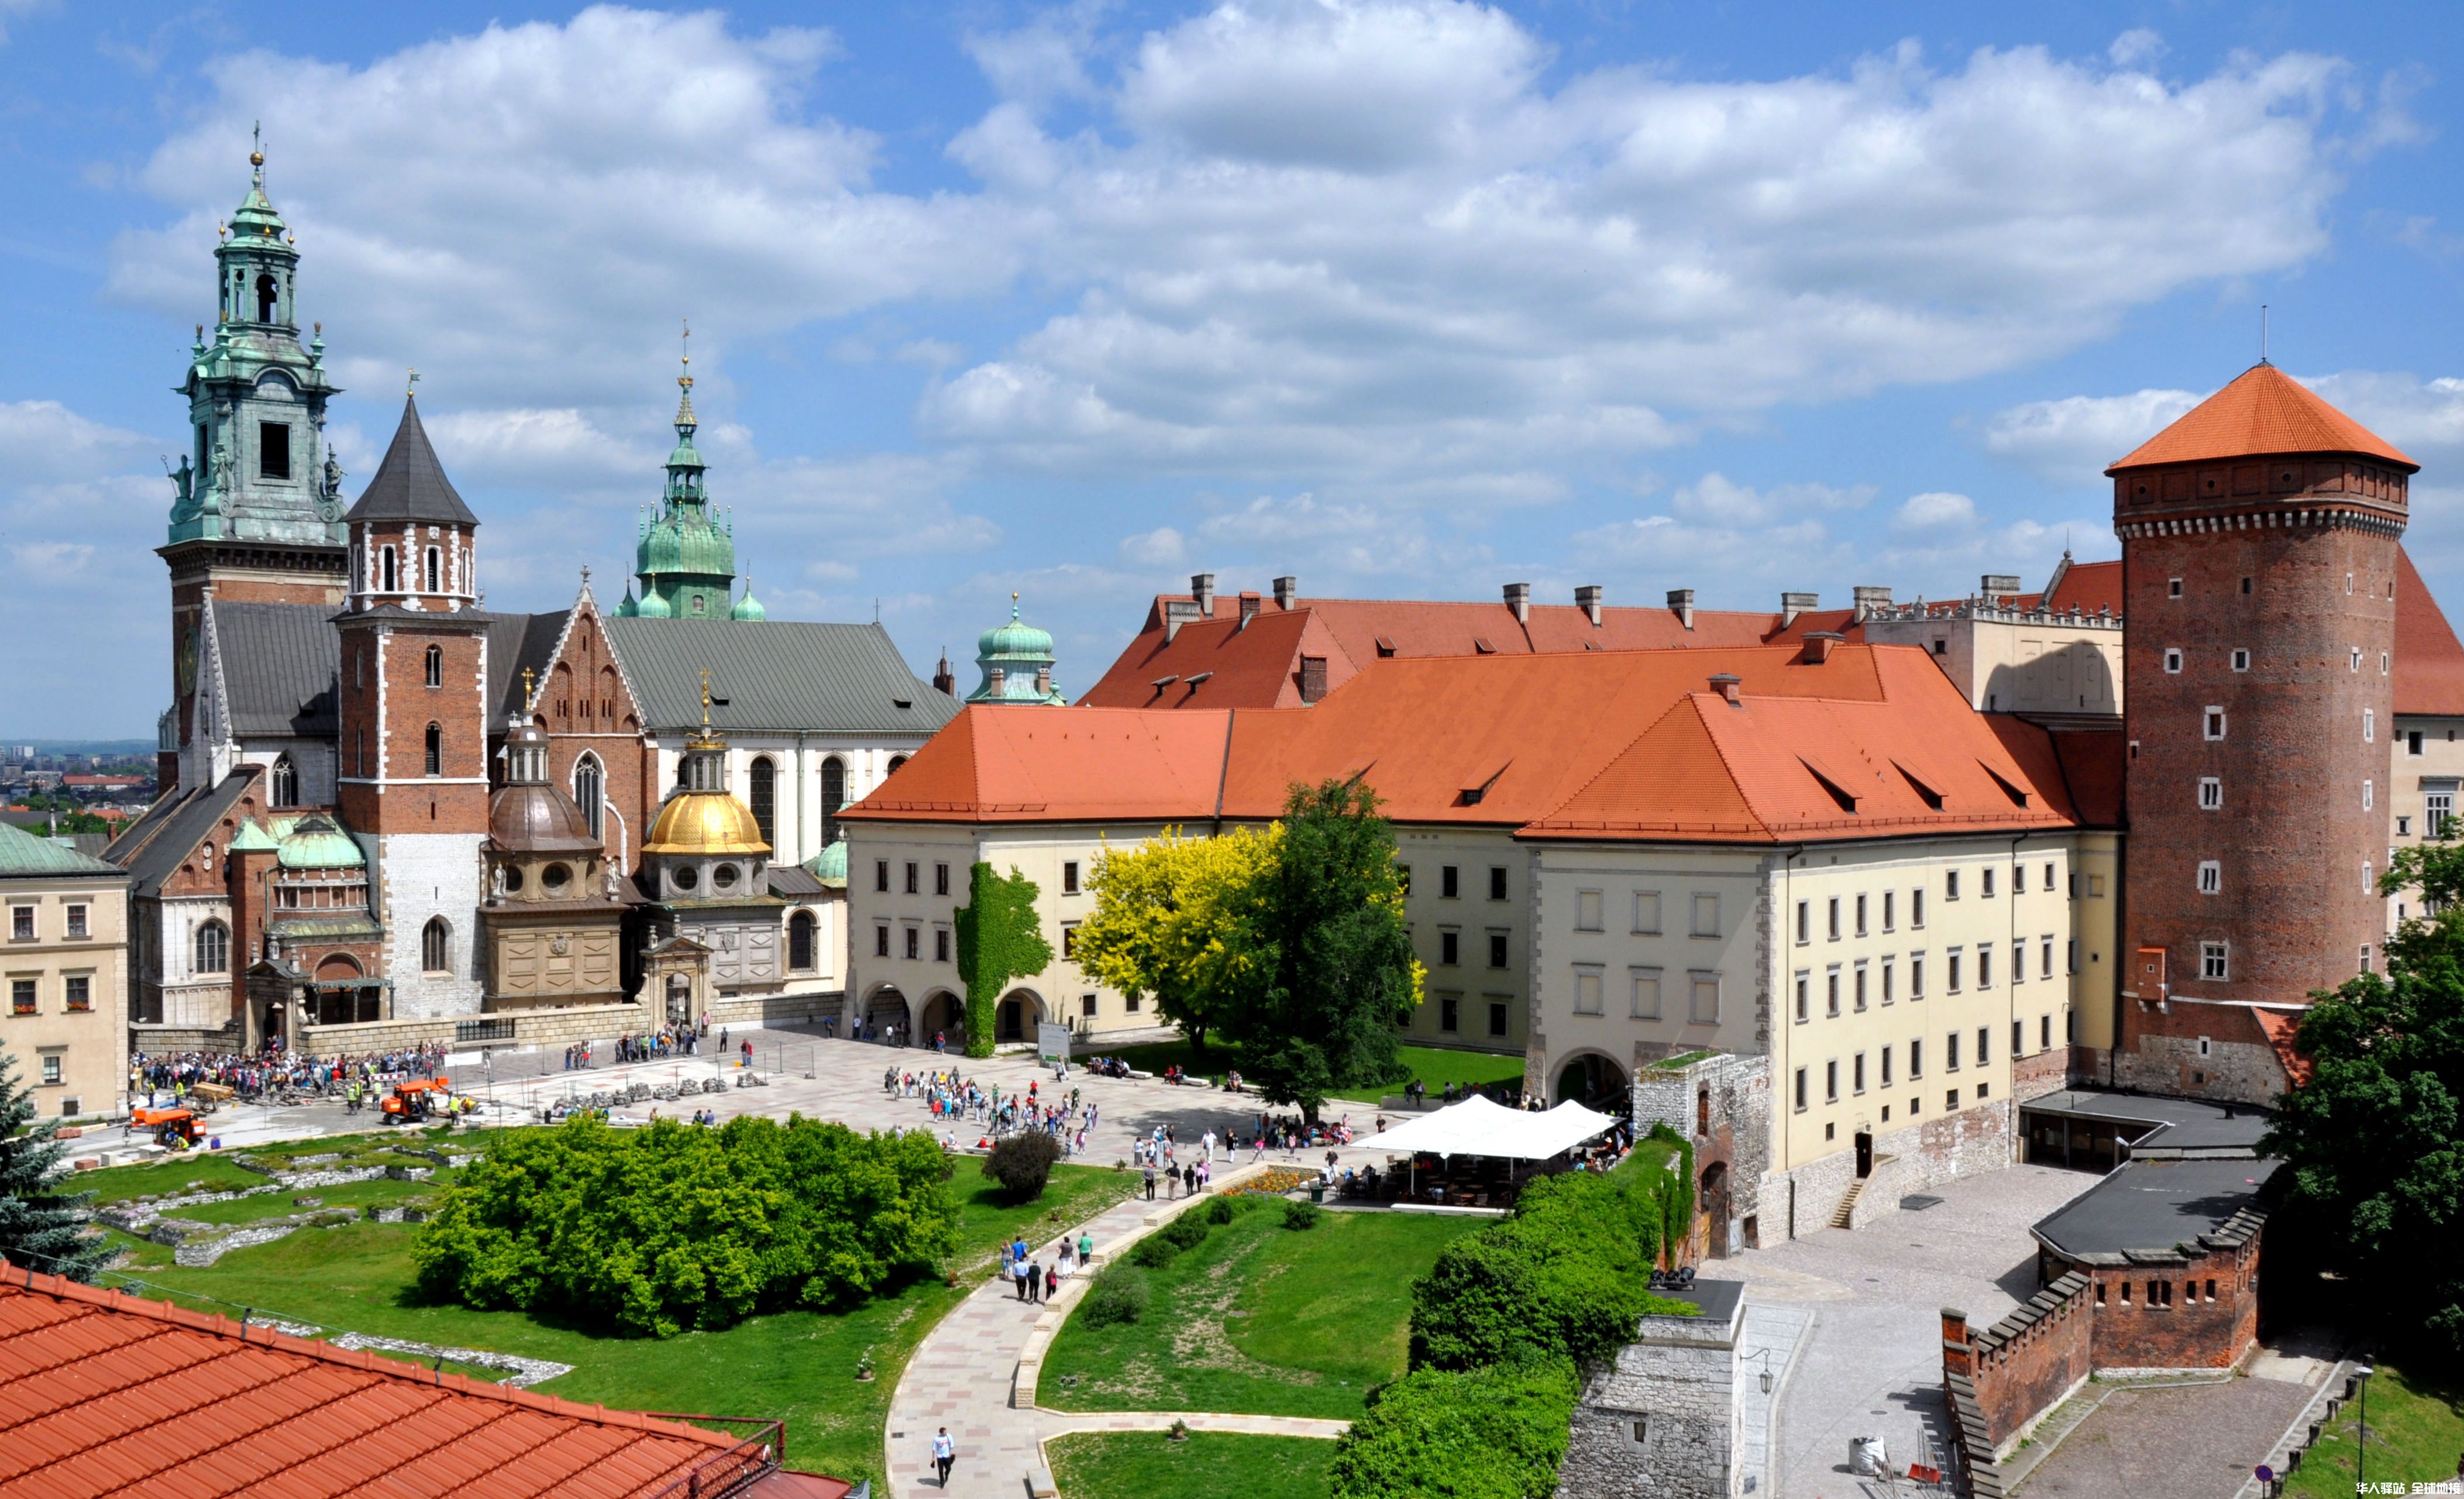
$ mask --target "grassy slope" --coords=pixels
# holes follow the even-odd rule
[[[1067,1436],[1049,1444],[1057,1487],[1067,1499],[1324,1499],[1330,1492],[1328,1470],[1335,1444],[1324,1440],[1200,1432],[1176,1444],[1162,1433],[1103,1433]]]
[[[1045,1356],[1039,1387],[1039,1400],[1059,1409],[1176,1409],[1350,1419],[1360,1414],[1366,1390],[1403,1373],[1411,1284],[1433,1265],[1445,1243],[1483,1224],[1480,1220],[1389,1214],[1329,1214],[1314,1230],[1282,1228],[1280,1212],[1270,1205],[1215,1229],[1204,1243],[1148,1274],[1152,1302],[1138,1323],[1093,1329],[1073,1316]]]
[[[2372,1485],[2391,1481],[2407,1485],[2455,1478],[2459,1452],[2464,1452],[2464,1387],[2424,1379],[2418,1382],[2402,1371],[2380,1362],[2367,1393],[2369,1430],[2367,1479]],[[2303,1458],[2301,1467],[2286,1487],[2286,1495],[2303,1499],[2347,1499],[2355,1493],[2357,1404],[2347,1403]]]
[[[211,1268],[174,1268],[167,1247],[142,1245],[134,1274],[153,1287],[220,1299],[200,1309],[230,1312],[231,1304],[330,1328],[539,1357],[576,1365],[576,1373],[539,1387],[545,1393],[621,1408],[786,1419],[793,1466],[882,1482],[880,1433],[891,1389],[915,1343],[978,1283],[966,1276],[955,1290],[933,1280],[842,1313],[787,1312],[759,1317],[722,1332],[687,1334],[663,1341],[622,1339],[532,1315],[418,1304],[408,1296],[412,1226],[360,1223],[332,1229],[304,1229],[274,1244],[231,1252]],[[1128,1190],[1128,1178],[1106,1169],[1059,1167],[1043,1200],[1018,1208],[1001,1202],[970,1159],[960,1159],[954,1184],[960,1202],[961,1262],[985,1256],[1021,1226],[1069,1223],[1092,1215]],[[878,1378],[869,1383],[854,1379],[858,1357],[870,1351]]]

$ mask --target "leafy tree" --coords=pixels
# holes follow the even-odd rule
[[[1026,1202],[1041,1196],[1048,1180],[1049,1172],[1062,1155],[1058,1139],[1043,1130],[1033,1130],[1008,1135],[997,1141],[983,1161],[982,1175],[999,1182],[1014,1202]]]
[[[969,905],[955,912],[957,969],[967,992],[967,1055],[989,1058],[995,1049],[995,1008],[1012,980],[1039,975],[1049,966],[1055,954],[1042,932],[1036,902],[1041,890],[1014,866],[1008,878],[1001,877],[988,863],[978,861],[970,869]]]
[[[2314,1003],[2303,1015],[2299,1041],[2313,1064],[2312,1081],[2277,1099],[2277,1113],[2259,1149],[2288,1163],[2269,1184],[2279,1200],[2272,1221],[2308,1241],[2300,1245],[2361,1285],[2405,1287],[2403,1328],[2449,1357],[2464,1352],[2464,1262],[2453,1250],[2464,1237],[2464,849],[2445,839],[2400,850],[2381,885],[2388,894],[2409,886],[2421,889],[2434,915],[2407,921],[2388,946],[2388,974],[2362,974]]]
[[[1556,1490],[1558,1468],[1569,1444],[1570,1422],[1578,1391],[1574,1371],[1564,1362],[1537,1361],[1466,1371],[1419,1370],[1374,1393],[1365,1413],[1339,1441],[1329,1473],[1333,1499],[1418,1499],[1434,1494],[1462,1499],[1545,1499]]]
[[[1109,849],[1095,861],[1090,880],[1096,908],[1078,929],[1074,959],[1089,975],[1127,994],[1153,995],[1159,1014],[1178,1026],[1200,1057],[1221,1014],[1237,1002],[1251,952],[1225,937],[1238,930],[1283,847],[1280,826],[1262,831],[1243,827],[1216,837],[1183,838],[1176,827],[1134,849]]]
[[[57,1121],[37,1121],[33,1090],[16,1080],[16,1063],[7,1051],[0,1051],[0,1257],[43,1271],[88,1283],[114,1257],[114,1249],[81,1221],[77,1212],[91,1195],[64,1193],[57,1189],[64,1144],[56,1138]]]
[[[1331,780],[1315,787],[1293,786],[1287,804],[1281,855],[1262,872],[1254,897],[1222,941],[1239,952],[1237,1000],[1221,1018],[1225,1029],[1240,1045],[1244,1071],[1272,1103],[1298,1105],[1312,1120],[1331,1088],[1393,1080],[1400,1071],[1395,1033],[1421,1001],[1424,972],[1412,953],[1392,826],[1376,812],[1376,795],[1365,785]]]

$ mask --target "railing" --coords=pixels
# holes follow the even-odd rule
[[[480,1019],[460,1021],[455,1024],[454,1039],[457,1044],[515,1040],[517,1033],[517,1023],[512,1017],[493,1017]]]
[[[697,1461],[692,1467],[642,1499],[725,1499],[748,1489],[752,1484],[781,1466],[784,1457],[784,1421],[772,1419],[721,1417],[651,1412],[652,1419],[687,1423],[711,1423],[753,1426],[756,1432],[728,1448]]]

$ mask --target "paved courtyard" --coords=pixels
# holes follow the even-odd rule
[[[1943,1201],[1922,1211],[1897,1210],[1858,1230],[1820,1229],[1796,1240],[1705,1267],[1705,1275],[1745,1281],[1762,1302],[1810,1310],[1814,1321],[1780,1397],[1770,1492],[1791,1499],[1840,1499],[1886,1492],[1880,1481],[1853,1477],[1847,1460],[1852,1437],[1881,1436],[1898,1471],[1947,1445],[1940,1388],[1940,1308],[1960,1307],[1980,1327],[1998,1319],[2036,1290],[2030,1224],[2098,1179],[2088,1174],[2025,1165],[1932,1189]]]

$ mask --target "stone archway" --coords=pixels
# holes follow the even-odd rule
[[[996,1040],[1001,1043],[1032,1042],[1037,1039],[1037,1027],[1048,1018],[1047,1008],[1041,996],[1029,989],[1020,988],[1011,991],[999,1002],[996,1008]]]
[[[912,1039],[910,1004],[903,992],[893,985],[883,984],[870,991],[865,1001],[863,1019],[876,1038],[887,1038],[894,1025],[901,1040]]]
[[[1704,1223],[1707,1254],[1712,1258],[1727,1258],[1729,1251],[1731,1213],[1729,1174],[1727,1162],[1714,1161],[1704,1168],[1700,1176],[1699,1207]]]
[[[964,997],[945,989],[937,989],[926,996],[918,1012],[917,1036],[927,1045],[935,1033],[945,1035],[953,1047],[958,1047],[963,1042],[966,1026]]]
[[[1598,1051],[1580,1051],[1560,1062],[1551,1092],[1553,1102],[1574,1102],[1602,1113],[1624,1116],[1631,1113],[1631,1094],[1627,1073],[1612,1057]]]

